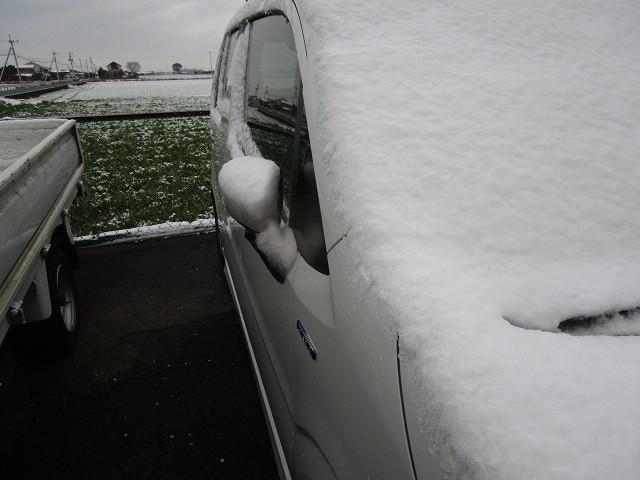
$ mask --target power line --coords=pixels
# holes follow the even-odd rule
[[[46,61],[45,60],[41,60],[28,57],[26,57],[21,55],[17,57],[20,59],[25,60],[36,63],[40,64],[42,63],[46,63]]]
[[[28,48],[25,49],[23,42],[20,42],[21,49],[21,53],[25,56],[30,56],[28,57],[36,58],[40,57],[40,55],[36,55],[32,53],[33,51]],[[43,58],[46,58],[46,56],[43,56]],[[45,60],[41,60],[39,61],[43,61]]]

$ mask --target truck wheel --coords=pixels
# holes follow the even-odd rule
[[[46,261],[47,273],[52,311],[52,315],[48,320],[49,326],[53,332],[54,340],[59,348],[60,353],[68,354],[76,347],[78,335],[78,305],[75,285],[72,273],[71,262],[63,250],[53,247],[47,256]]]

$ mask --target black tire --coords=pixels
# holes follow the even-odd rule
[[[78,337],[78,304],[75,283],[73,278],[71,261],[66,253],[60,248],[52,247],[46,259],[47,274],[52,311],[51,317],[46,321],[51,332],[55,343],[55,350],[64,355],[71,353],[76,348]]]
[[[74,351],[78,338],[78,304],[69,256],[60,247],[52,247],[46,258],[47,277],[52,311],[51,315],[48,319],[11,327],[3,345],[20,363],[29,364],[38,364],[47,363],[56,358],[65,358]],[[72,315],[72,322],[68,314]]]

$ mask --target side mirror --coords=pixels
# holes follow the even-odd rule
[[[263,232],[270,223],[277,222],[279,215],[278,208],[280,169],[274,162],[263,158],[245,156],[232,159],[224,164],[218,175],[218,182],[225,205],[230,215],[246,227],[256,232]]]

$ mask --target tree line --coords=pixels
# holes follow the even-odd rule
[[[140,63],[136,61],[130,61],[126,63],[126,70],[118,63],[112,60],[106,67],[106,69],[101,67],[98,70],[98,77],[102,79],[112,79],[133,78],[137,78],[141,69]]]

